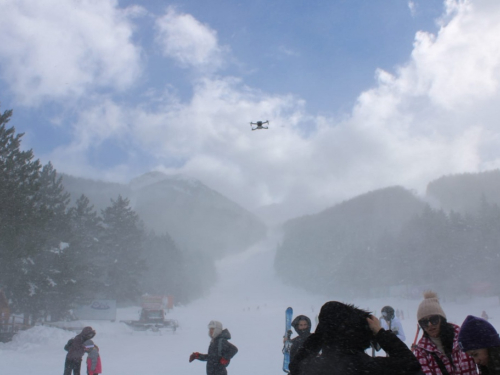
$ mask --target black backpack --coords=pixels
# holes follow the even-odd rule
[[[70,338],[64,347],[65,352],[66,351],[70,351],[69,350],[74,341],[74,338],[71,338],[71,340]]]

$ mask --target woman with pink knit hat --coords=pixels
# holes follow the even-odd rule
[[[414,353],[422,367],[422,371],[427,375],[473,375],[477,374],[476,366],[472,358],[460,349],[458,342],[458,337],[460,329],[457,325],[447,322],[446,316],[440,304],[436,293],[432,291],[426,291],[424,294],[424,299],[420,304],[418,308],[417,315],[418,322],[424,333],[415,348]]]

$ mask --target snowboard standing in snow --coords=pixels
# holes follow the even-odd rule
[[[283,349],[284,358],[283,365],[283,371],[287,373],[289,372],[290,354],[290,350],[292,345],[291,338],[292,333],[291,328],[293,310],[290,306],[286,310],[286,322],[284,340],[285,338]]]

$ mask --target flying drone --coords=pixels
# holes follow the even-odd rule
[[[268,129],[268,126],[264,126],[264,124],[269,124],[269,121],[257,121],[256,123],[252,122],[250,122],[250,123],[252,130],[264,129]],[[254,126],[255,124],[255,128]]]

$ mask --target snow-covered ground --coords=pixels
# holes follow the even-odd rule
[[[139,308],[118,309],[117,322],[86,321],[81,324],[92,326],[96,331],[95,343],[99,346],[103,365],[103,374],[114,375],[205,374],[205,363],[200,361],[188,362],[189,355],[194,351],[206,353],[209,343],[207,324],[211,320],[219,320],[232,333],[232,342],[240,349],[228,368],[228,374],[248,375],[282,373],[282,338],[284,331],[284,311],[289,306],[294,307],[294,315],[307,314],[313,321],[323,303],[335,299],[334,296],[316,296],[283,285],[274,277],[273,266],[274,250],[279,238],[273,237],[241,254],[224,259],[218,263],[219,280],[209,296],[182,307],[177,307],[169,314],[169,318],[177,319],[181,325],[176,332],[166,331],[161,334],[149,332],[134,332],[118,320],[137,319]],[[11,343],[0,344],[0,368],[2,374],[19,375],[34,373],[41,375],[62,374],[65,356],[64,345],[75,333],[56,328],[38,326],[18,334]],[[449,321],[460,324],[468,314],[479,316],[483,309],[487,311],[497,329],[500,328],[500,308],[498,298],[483,298],[456,302],[441,302]],[[416,323],[415,313],[420,300],[379,299],[373,300],[342,300],[379,313],[385,304],[404,310],[405,318],[402,322],[407,338],[406,343],[410,345],[415,335]],[[85,374],[85,363],[81,371]]]

